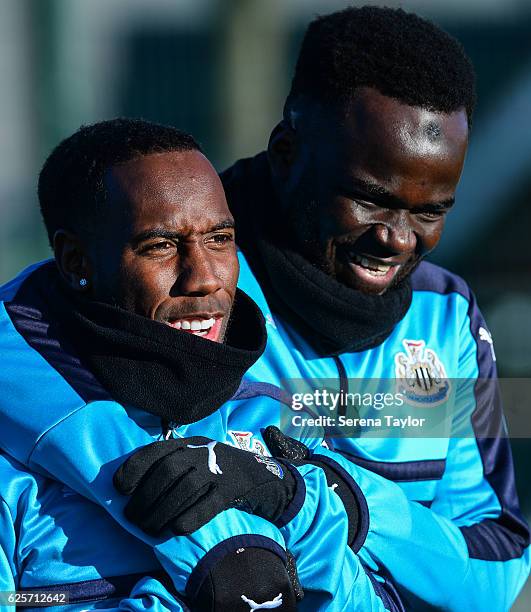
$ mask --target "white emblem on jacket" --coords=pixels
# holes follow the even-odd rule
[[[254,436],[252,432],[246,431],[241,431],[229,430],[228,433],[231,437],[235,445],[241,449],[265,456],[269,455],[263,443]]]
[[[411,340],[405,339],[402,343],[406,351],[397,353],[395,357],[395,375],[397,379],[398,391],[404,395],[406,400],[409,404],[423,407],[440,405],[448,398],[451,387],[445,368],[434,350],[427,348],[424,340]]]

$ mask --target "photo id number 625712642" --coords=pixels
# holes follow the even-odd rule
[[[53,590],[49,591],[41,590],[21,590],[19,591],[0,591],[0,606],[32,607],[48,607],[61,605],[69,603],[69,593]]]

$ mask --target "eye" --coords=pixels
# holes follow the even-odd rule
[[[354,199],[354,203],[361,208],[363,208],[367,210],[373,210],[377,208],[381,208],[376,204],[365,200]]]
[[[164,241],[164,242],[157,243],[150,246],[149,248],[152,250],[162,251],[174,248],[174,244],[168,241]]]
[[[165,254],[176,249],[176,244],[168,240],[164,240],[144,245],[139,251],[143,254]]]
[[[234,237],[232,233],[218,233],[210,236],[205,242],[215,246],[221,247],[225,245],[234,241]]]
[[[427,221],[435,221],[439,220],[444,217],[446,213],[445,209],[440,211],[427,211],[420,213],[419,214],[420,218]]]

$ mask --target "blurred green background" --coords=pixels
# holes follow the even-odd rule
[[[346,2],[331,0],[0,0],[0,283],[8,279],[25,265],[50,255],[37,207],[36,190],[38,171],[52,147],[83,124],[120,115],[133,116],[168,123],[193,133],[220,171],[239,157],[253,154],[265,147],[270,130],[279,120],[301,37],[308,22],[316,15],[348,6]],[[531,1],[527,0],[385,0],[387,6],[401,6],[431,19],[459,37],[477,69],[479,100],[468,157],[454,210],[449,217],[445,236],[432,259],[463,275],[476,293],[495,340],[500,374],[507,377],[531,377]],[[531,515],[530,440],[513,440],[520,496],[527,515]],[[512,610],[531,611],[530,582]]]

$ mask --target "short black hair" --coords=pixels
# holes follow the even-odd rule
[[[111,167],[149,154],[180,151],[202,150],[192,136],[175,128],[137,119],[117,118],[82,127],[55,148],[45,162],[39,176],[38,194],[41,211],[51,246],[56,231],[61,228],[78,233],[94,228],[103,211],[107,196],[104,181],[105,172]]]
[[[342,110],[355,93],[356,89],[363,86],[374,88],[383,94],[411,106],[419,106],[429,110],[449,113],[465,107],[470,127],[475,104],[475,75],[473,67],[462,46],[455,38],[425,19],[401,9],[365,6],[358,8],[353,7],[316,18],[309,26],[303,40],[284,114],[290,112],[301,96],[309,100],[337,106]]]

